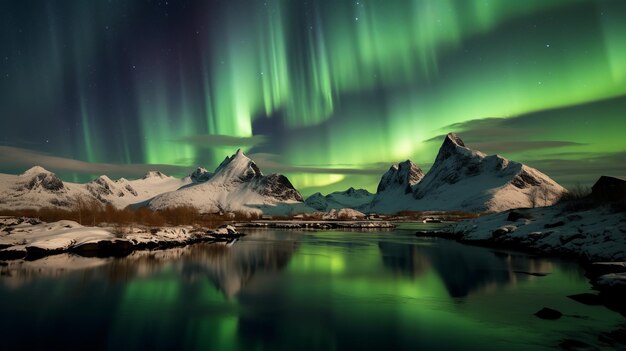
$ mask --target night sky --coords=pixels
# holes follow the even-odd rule
[[[181,177],[199,165],[212,169],[240,146],[266,172],[284,172],[304,194],[361,187],[374,191],[380,176],[391,164],[409,158],[428,170],[445,133],[457,131],[469,146],[517,160],[540,169],[564,185],[589,184],[603,174],[626,176],[626,1],[580,0],[457,0],[191,1],[103,0],[86,1],[0,0],[0,172],[19,173],[37,163],[72,181],[84,181],[101,174],[134,178],[153,168]]]

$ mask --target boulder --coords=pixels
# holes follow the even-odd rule
[[[510,211],[508,215],[506,220],[512,222],[514,222],[520,219],[526,219],[530,220],[534,218],[532,216],[531,214],[518,211]]]
[[[533,315],[537,316],[539,318],[549,320],[556,320],[561,318],[562,317],[562,313],[560,311],[545,307],[540,310]]]

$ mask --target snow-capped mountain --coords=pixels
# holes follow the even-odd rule
[[[43,207],[70,207],[74,202],[75,195],[83,193],[82,189],[74,184],[66,184],[53,173],[39,166],[36,166],[31,168],[19,175],[0,174],[0,208],[5,209],[37,209]]]
[[[498,155],[489,156],[466,147],[459,137],[451,133],[446,136],[432,167],[425,176],[419,167],[409,160],[392,166],[382,177],[375,195],[361,189],[352,188],[324,196],[318,193],[311,196],[304,203],[300,194],[285,176],[277,174],[263,175],[257,165],[239,150],[232,156],[225,159],[213,173],[201,167],[182,179],[168,176],[156,171],[148,172],[144,177],[134,180],[119,179],[115,181],[104,175],[86,184],[63,182],[55,174],[40,167],[34,167],[19,175],[0,174],[0,209],[18,209],[51,207],[68,208],[74,207],[78,200],[93,200],[120,208],[128,206],[146,206],[156,210],[190,204],[203,212],[240,211],[250,213],[283,214],[322,211],[345,208],[357,209],[364,212],[395,213],[404,210],[424,211],[429,210],[457,210],[470,212],[501,211],[513,208],[547,206],[554,204],[565,189],[541,172],[518,162],[510,161]]]
[[[474,212],[489,211],[498,212],[513,208],[548,206],[556,202],[565,189],[549,177],[537,170],[519,162],[511,161],[498,155],[487,156],[479,151],[469,149],[456,134],[451,133],[446,136],[432,167],[426,175],[419,183],[414,192],[414,196],[418,201],[420,209],[439,210],[460,210]]]
[[[297,204],[303,201],[302,197],[285,176],[277,174],[272,174],[265,177],[254,162],[244,155],[240,149],[232,156],[227,158],[218,166],[213,174],[204,181],[194,183],[176,190],[159,195],[149,201],[148,206],[155,210],[186,205],[194,206],[202,212],[236,211],[261,213],[264,209],[286,204]]]
[[[195,171],[191,173],[189,177],[194,183],[203,182],[211,178],[212,174],[206,169],[202,167],[198,167]]]
[[[325,196],[318,192],[308,197],[305,201],[306,205],[316,210],[325,212],[334,209],[338,210],[344,208],[356,209],[368,205],[374,197],[375,195],[364,189],[355,189],[352,187],[344,191],[331,193]]]
[[[376,203],[376,198],[371,207],[372,211],[387,213],[397,212],[401,210],[437,210],[444,211],[457,210],[471,212],[498,212],[514,208],[549,206],[556,202],[565,189],[543,173],[524,164],[508,160],[498,155],[486,155],[478,151],[469,149],[456,134],[451,133],[446,136],[433,165],[426,175],[414,186],[410,196],[396,197],[394,202]]]
[[[53,173],[39,166],[35,166],[19,175],[0,174],[0,209],[36,209],[49,207],[69,209],[75,206],[79,200],[84,201],[95,200],[103,204],[110,204],[118,208],[123,208],[129,205],[145,201],[161,193],[177,189],[192,182],[189,177],[181,179],[167,176],[160,172],[153,171],[146,174],[143,178],[134,180],[127,180],[123,178],[112,180],[108,176],[103,175],[90,182],[83,184],[64,182]]]
[[[424,172],[414,163],[407,159],[406,161],[392,165],[388,171],[382,176],[378,186],[377,191],[372,201],[368,207],[368,212],[394,213],[406,209],[407,204],[414,202],[413,195],[416,186],[424,176]]]
[[[162,193],[175,190],[193,182],[189,176],[181,179],[169,176],[157,171],[149,171],[142,178],[134,180],[127,180],[123,178],[116,180],[112,180],[108,177],[103,175],[92,181],[83,185],[92,196],[102,203],[109,203],[118,208],[122,208],[139,203],[144,202]]]

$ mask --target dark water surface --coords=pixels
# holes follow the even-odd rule
[[[575,263],[462,245],[452,241],[414,238],[415,228],[423,225],[406,225],[393,231],[348,232],[256,230],[232,246],[202,244],[159,252],[141,252],[122,259],[89,259],[66,255],[53,256],[41,261],[4,264],[0,281],[0,335],[3,349],[29,348],[52,349],[90,349],[317,350],[355,349],[404,350],[527,350],[554,349],[563,339],[575,339],[597,344],[599,333],[612,330],[624,322],[622,316],[601,306],[585,306],[565,296],[589,291],[590,285]],[[557,321],[545,321],[532,315],[544,306],[557,309],[567,315]],[[543,278],[526,273],[548,273]]]

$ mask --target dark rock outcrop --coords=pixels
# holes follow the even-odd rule
[[[562,317],[562,313],[560,311],[553,309],[545,307],[540,310],[533,315],[537,316],[539,318],[549,320],[556,320],[561,318]]]
[[[424,177],[424,173],[416,164],[409,160],[392,165],[388,171],[382,176],[377,188],[377,194],[379,194],[393,188],[402,189],[407,194],[413,192],[413,186],[419,182]]]

